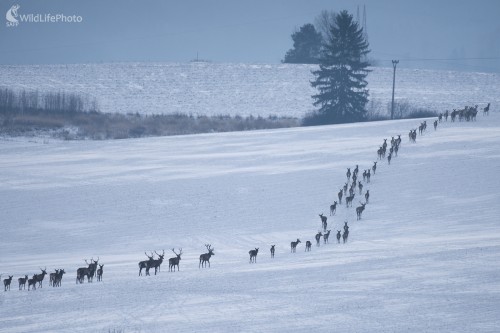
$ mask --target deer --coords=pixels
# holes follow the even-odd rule
[[[327,244],[329,241],[329,237],[331,230],[328,230],[324,235],[323,233],[324,244]]]
[[[24,275],[26,276],[23,278],[18,278],[19,286],[19,290],[25,289],[26,282],[28,281],[28,275]]]
[[[270,251],[271,253],[271,258],[274,258],[275,252],[275,245],[271,245]]]
[[[390,165],[392,157],[392,154],[390,153],[387,158],[388,162],[389,166]]]
[[[352,202],[354,198],[355,194],[354,193],[351,195],[346,197],[346,207],[352,206]]]
[[[341,188],[340,191],[338,193],[339,204],[342,204],[343,191]]]
[[[323,235],[321,232],[322,231],[318,231],[318,232],[315,236],[316,242],[316,244],[319,248],[320,244],[320,240]]]
[[[205,244],[206,249],[207,247],[208,253],[201,254],[199,258],[200,259],[199,264],[199,269],[201,264],[201,267],[203,267],[203,263],[204,264],[206,268],[206,263],[208,262],[210,268],[210,259],[212,255],[216,255],[214,254],[214,250],[211,246],[211,244]]]
[[[343,231],[348,231],[349,229],[348,223],[346,220],[343,228],[345,230]]]
[[[438,121],[436,119],[433,124],[434,128],[434,130],[436,130],[438,125]]]
[[[369,168],[367,171],[367,183],[370,183],[371,179],[371,172]]]
[[[346,174],[348,180],[350,180],[351,175],[351,171],[350,168],[348,168]]]
[[[55,277],[55,279],[53,283],[53,287],[60,287],[63,275],[63,274],[67,273],[63,270],[65,269],[60,269]]]
[[[360,201],[361,206],[359,206],[356,208],[357,220],[360,220],[361,218],[362,212],[364,211],[366,203],[361,203]]]
[[[343,239],[343,243],[346,243],[348,238],[349,232],[348,230],[345,230],[342,236]]]
[[[259,249],[260,248],[255,248],[254,250],[250,250],[249,252],[250,260],[249,262],[251,263],[253,263],[251,262],[256,263],[256,259]]]
[[[4,291],[10,290],[10,285],[13,278],[13,276],[9,276],[9,277],[3,280],[4,284]]]
[[[369,195],[369,190],[367,190],[365,194],[365,200],[367,204],[369,202],[369,198],[370,194]]]
[[[361,195],[362,194],[363,184],[362,185],[361,181],[358,182],[359,194]]]
[[[296,252],[296,248],[299,243],[301,243],[301,242],[298,238],[296,241],[292,241],[291,244],[291,252],[294,253]]]
[[[44,278],[47,273],[46,270],[46,266],[45,269],[41,269],[41,268],[39,269],[43,272],[40,274],[36,274],[35,276],[40,288],[42,288],[42,283]]]
[[[164,249],[163,252],[161,255],[159,254],[155,251],[158,257],[158,259],[154,259],[149,263],[149,267],[146,269],[149,276],[149,272],[148,272],[150,268],[154,268],[155,270],[155,275],[160,271],[160,267],[163,261],[165,254]]]
[[[54,283],[57,273],[58,275],[59,269],[55,269],[55,273],[50,273],[49,276],[49,286],[54,286]]]
[[[92,263],[90,264],[89,265],[86,259],[84,259],[88,266],[89,267],[81,267],[77,269],[77,272],[76,283],[80,283],[80,284],[84,282],[84,277],[87,276],[87,281],[88,283],[91,282],[93,276]]]
[[[337,203],[337,201],[333,201],[335,202],[331,205],[330,206],[330,216],[331,216],[335,215],[336,211]]]
[[[338,229],[336,237],[338,242],[339,243],[340,243],[341,233],[340,229],[339,231]]]
[[[104,264],[99,264],[99,267],[97,271],[97,279],[98,283],[100,280],[102,283],[103,268]]]
[[[483,115],[489,115],[490,103],[488,103],[488,105],[484,108],[483,109]]]
[[[311,251],[311,245],[312,245],[310,241],[308,241],[310,240],[306,241],[305,246],[305,252],[307,252]]]
[[[36,291],[36,285],[37,281],[36,279],[36,275],[32,275],[34,276],[30,279],[28,279],[28,289],[29,291],[31,286],[32,286],[34,291],[35,289]]]
[[[175,273],[175,266],[177,266],[177,271],[181,270],[180,269],[179,266],[179,262],[181,259],[182,252],[182,248],[179,249],[179,253],[178,254],[176,253],[174,248],[172,248],[172,252],[177,256],[169,259],[169,271],[172,271],[172,268]]]
[[[319,215],[321,219],[323,229],[326,231],[327,225],[327,217],[322,214],[319,214]]]
[[[99,258],[98,256],[98,259],[96,261],[91,258],[91,264],[89,264],[89,270],[90,268],[92,275],[92,279],[96,274]]]
[[[138,263],[139,269],[139,276],[143,275],[142,274],[142,269],[145,269],[146,271],[146,276],[149,276],[149,270],[151,266],[152,262],[154,262],[154,258],[153,260],[154,255],[151,251],[151,256],[150,256],[145,252],[144,252],[145,254],[148,258],[149,259],[145,261],[141,261]]]

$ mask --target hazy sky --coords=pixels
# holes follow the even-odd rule
[[[362,7],[366,5],[368,32],[372,58],[378,59],[381,65],[390,66],[390,59],[400,59],[400,66],[408,66],[449,69],[454,68],[477,71],[500,71],[500,0],[367,0],[363,1],[321,0],[255,0],[249,1],[227,0],[99,0],[8,0],[0,0],[0,64],[77,63],[88,62],[149,61],[184,62],[195,58],[198,51],[201,58],[217,62],[242,62],[279,63],[288,49],[292,47],[291,32],[305,23],[312,23],[322,9],[339,11],[345,9],[355,16],[358,5],[362,16]],[[19,4],[18,15],[37,14],[49,14],[79,15],[84,20],[80,23],[37,23],[21,22],[15,27],[7,27],[6,13],[14,4]],[[458,58],[489,58],[472,60],[449,60]],[[420,62],[414,59],[429,59]]]

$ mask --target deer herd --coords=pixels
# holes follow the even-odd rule
[[[337,194],[338,201],[334,201],[329,210],[331,218],[336,215],[337,207],[342,204],[342,199],[345,199],[345,209],[351,208],[356,194],[364,197],[364,203],[359,201],[360,206],[355,208],[357,221],[361,220],[365,208],[369,201],[370,193],[368,188],[363,195],[363,188],[370,184],[371,176],[376,174],[377,162],[386,159],[389,166],[392,159],[397,156],[402,142],[401,135],[391,138],[389,147],[388,139],[384,139],[382,144],[377,151],[378,161],[374,161],[372,166],[362,172],[364,185],[358,177],[359,169],[357,164],[353,169],[347,168],[346,176],[347,180]],[[98,282],[103,280],[103,264],[99,264],[99,257],[95,261],[92,257],[89,262],[85,259],[87,266],[78,268],[76,272],[76,284],[82,284],[87,277],[87,283],[92,283],[95,276]],[[449,116],[453,123],[458,117],[458,121],[475,121],[478,110],[478,104],[473,107],[467,106],[463,109],[443,112],[433,123],[434,131],[443,120],[448,121]],[[155,276],[159,271],[165,255],[164,249],[161,254],[155,251],[149,255],[145,252],[147,259],[138,263],[139,277],[145,269],[145,275],[149,276],[150,269],[154,268]],[[48,273],[46,268],[40,268],[41,273],[33,274],[31,278],[27,275],[18,278],[19,290],[25,290],[28,283],[28,290],[35,290],[42,287],[44,278]],[[315,234],[316,246],[320,246],[322,239],[324,244],[329,243],[329,236],[331,231],[328,227],[328,218],[322,212],[319,216],[321,221],[321,229]],[[207,252],[199,255],[199,268],[206,268],[207,263],[210,268],[210,258],[215,255],[214,250],[211,244],[205,244]],[[176,255],[168,260],[170,272],[179,271],[182,252],[182,247],[176,252],[174,247],[170,250]],[[49,285],[53,287],[60,287],[65,270],[56,268],[49,276]],[[418,129],[419,135],[423,135],[427,128],[427,122],[423,121],[416,129],[411,129],[408,135],[410,143],[416,143]],[[349,235],[348,221],[344,221],[343,232],[337,229],[336,238],[338,243],[347,243]],[[257,263],[258,247],[249,251],[249,263]],[[295,253],[302,240],[298,238],[290,243],[290,252]],[[3,279],[4,291],[9,291],[13,276],[8,274],[8,278]],[[312,242],[308,239],[305,243],[305,252],[311,252]],[[275,257],[276,244],[270,246],[271,259]],[[483,116],[489,115],[490,103],[483,110]]]

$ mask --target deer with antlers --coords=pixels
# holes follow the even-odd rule
[[[43,279],[47,273],[46,270],[46,266],[45,269],[39,269],[43,272],[40,274],[33,275],[38,283],[39,288],[42,288]]]
[[[150,256],[145,252],[144,251],[145,254],[148,258],[148,260],[138,262],[139,270],[139,276],[143,275],[142,274],[142,269],[145,269],[146,273],[146,276],[149,276],[149,270],[153,261],[154,261],[154,255],[151,251],[151,256]]]
[[[253,263],[251,262],[256,263],[256,259],[259,249],[260,248],[255,248],[254,250],[250,250],[249,252],[250,260],[249,262],[251,263]]]
[[[172,252],[177,256],[169,259],[169,271],[174,271],[175,273],[175,268],[177,265],[177,271],[179,271],[179,262],[181,259],[182,252],[182,248],[179,249],[179,253],[176,253],[174,248],[172,248]]]
[[[361,206],[359,206],[356,208],[357,220],[360,220],[361,218],[361,216],[365,208],[366,203],[361,203],[360,201]]]
[[[164,249],[163,252],[161,255],[159,254],[155,251],[158,257],[158,259],[154,259],[150,261],[148,267],[146,268],[147,274],[148,276],[149,274],[149,270],[150,268],[154,268],[155,270],[155,275],[160,271],[160,267],[163,261],[165,254]]]
[[[214,250],[215,249],[211,247],[211,244],[205,244],[206,249],[207,247],[208,252],[200,255],[199,260],[199,269],[201,265],[201,267],[205,267],[206,268],[207,261],[210,268],[210,259],[212,255],[215,255]]]

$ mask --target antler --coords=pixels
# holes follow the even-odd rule
[[[205,244],[206,247],[209,252],[211,249],[211,244]]]

